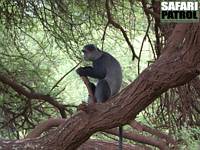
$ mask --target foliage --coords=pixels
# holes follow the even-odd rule
[[[132,54],[130,48],[125,39],[122,32],[111,24],[108,24],[108,20],[106,12],[105,1],[99,0],[93,0],[89,1],[81,0],[74,0],[70,1],[64,0],[57,1],[47,0],[28,1],[18,0],[1,0],[0,7],[0,73],[4,74],[27,89],[35,91],[52,96],[59,102],[66,106],[68,115],[72,115],[76,111],[76,106],[87,99],[87,92],[84,85],[81,80],[76,74],[74,70],[69,71],[82,60],[81,55],[81,48],[88,43],[93,43],[98,45],[98,47],[114,55],[121,63],[123,70],[123,89],[134,80],[140,72],[152,63],[159,57],[160,49],[164,46],[170,30],[164,32],[162,28],[156,30],[159,26],[152,16],[149,20],[144,10],[144,5],[139,2],[131,1],[112,1],[110,7],[113,19],[124,28],[129,38],[139,59],[132,61]],[[196,145],[199,138],[199,129],[197,124],[199,120],[199,112],[192,107],[192,101],[187,105],[190,98],[180,93],[184,91],[185,95],[189,90],[198,108],[199,100],[198,89],[193,90],[193,84],[188,90],[186,86],[178,89],[171,89],[160,97],[144,111],[138,115],[137,119],[145,123],[175,136],[179,133],[185,133],[177,136],[179,138],[183,138],[186,144],[189,149]],[[0,82],[0,137],[10,139],[21,138],[25,136],[30,129],[34,128],[39,122],[48,118],[58,116],[59,112],[50,104],[40,100],[30,99],[22,95],[17,94],[12,88]],[[63,75],[69,73],[52,91],[52,88]],[[171,29],[175,24],[170,24],[163,27]],[[153,1],[147,1],[147,6],[153,5]],[[191,128],[181,128],[186,123]],[[193,141],[195,135],[196,141]]]
[[[180,138],[181,139],[185,142],[182,143],[182,145],[180,145],[180,149],[198,150],[200,146],[200,143],[198,139],[199,139],[200,131],[200,129],[199,128],[185,127],[181,127],[183,128],[179,131],[179,135],[178,135]]]

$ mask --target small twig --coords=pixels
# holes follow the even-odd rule
[[[88,91],[89,96],[90,96],[95,104],[96,100],[92,90],[89,84],[90,83],[88,77],[82,76],[81,77],[81,78],[86,86]]]
[[[132,54],[132,60],[136,59],[134,58],[138,59],[138,57],[135,52],[133,45],[131,43],[130,39],[129,39],[127,34],[124,28],[118,23],[114,20],[111,13],[109,4],[109,0],[106,0],[106,1],[105,5],[107,14],[108,22],[108,23],[113,25],[114,27],[118,29],[122,32],[123,36],[125,39],[128,45],[131,50]]]
[[[92,108],[93,109],[87,109],[89,108],[88,106],[94,105],[96,103],[96,99],[90,86],[90,83],[88,77],[84,76],[80,76],[87,88],[89,96],[91,97],[92,101],[92,103],[89,103],[89,101],[87,105],[87,103],[83,101],[82,104],[80,104],[77,108],[78,111],[82,110],[83,111],[87,113],[90,111],[95,111],[94,107],[92,106],[93,107],[89,107]]]
[[[138,65],[138,76],[140,73],[140,64],[141,56],[143,48],[144,43],[148,34],[151,23],[151,20],[148,20],[148,26],[144,37],[142,43],[139,54]]]
[[[57,87],[58,84],[71,72],[83,61],[80,61],[79,63],[70,70],[64,75],[59,79],[61,80],[58,80],[54,86],[53,86],[49,92],[49,94],[52,92],[55,87]]]
[[[101,41],[102,39],[102,45],[101,49],[103,50],[103,47],[105,39],[106,31],[109,24],[109,21],[108,21],[105,27],[103,35]]]

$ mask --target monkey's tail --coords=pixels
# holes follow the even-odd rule
[[[121,126],[119,126],[119,150],[122,150],[123,148],[123,127]]]

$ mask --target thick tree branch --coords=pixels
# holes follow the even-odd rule
[[[0,82],[2,82],[4,84],[8,85],[10,87],[20,95],[22,95],[30,99],[36,99],[43,100],[47,102],[55,107],[59,110],[62,117],[65,118],[66,118],[65,106],[57,102],[55,99],[48,95],[45,95],[41,93],[37,93],[33,91],[29,91],[21,85],[19,84],[15,81],[10,79],[1,73],[0,74]]]
[[[132,132],[127,132],[123,131],[123,138],[124,138],[138,142],[145,144],[149,144],[149,145],[157,147],[163,150],[166,149],[167,149],[167,145],[164,141],[155,139],[153,137],[140,135]],[[35,138],[40,136],[43,132],[47,131],[53,127],[57,127],[66,121],[65,119],[59,118],[52,118],[47,120],[43,122],[42,122],[34,129],[28,134],[26,138]],[[119,133],[117,128],[113,128],[115,129],[104,130],[103,132],[117,136],[118,136]],[[133,126],[135,126],[135,120],[133,124]],[[145,126],[145,128],[144,131],[146,128]],[[138,124],[137,125],[138,127]],[[140,126],[141,128],[141,125]]]
[[[43,132],[47,131],[53,127],[57,127],[66,121],[65,119],[59,118],[51,118],[47,120],[42,122],[33,129],[26,137],[27,138],[35,138],[40,136]]]
[[[168,150],[168,146],[167,145],[164,141],[160,140],[156,140],[155,138],[148,136],[144,136],[136,133],[132,133],[123,131],[123,137],[127,139],[135,141],[141,143],[146,144],[157,147],[158,148],[162,150]],[[108,130],[104,131],[107,133],[108,133],[118,136],[118,130],[114,129],[110,129]]]
[[[89,140],[87,141],[78,148],[77,150],[95,150],[93,149],[98,150],[117,150],[118,148],[118,142],[111,142],[105,141],[93,140]],[[151,150],[151,148],[143,146],[136,145],[130,144],[124,144],[123,146],[123,150]]]
[[[132,121],[128,124],[130,124],[132,128],[134,128],[139,131],[143,131],[153,134],[151,135],[155,135],[159,137],[160,138],[165,139],[168,143],[175,144],[176,144],[176,140],[175,140],[170,136],[163,133],[158,130],[154,129],[142,124],[135,121]]]

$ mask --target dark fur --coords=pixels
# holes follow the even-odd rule
[[[118,61],[112,56],[108,53],[99,50],[96,46],[92,44],[87,44],[89,45],[84,46],[83,50],[82,50],[84,54],[84,59],[88,61],[92,61],[92,66],[82,67],[81,67],[77,69],[77,73],[81,76],[88,76],[93,78],[98,79],[97,85],[96,86],[92,83],[90,83],[90,86],[97,101],[98,102],[104,102],[108,100],[108,99],[119,91],[122,83],[122,72],[121,67]],[[119,150],[122,150],[122,126],[120,126],[119,129]],[[91,99],[89,98],[88,102],[90,103]]]
[[[96,97],[97,102],[104,102],[110,97],[117,93],[120,89],[122,81],[122,74],[121,67],[119,63],[114,57],[107,53],[101,51],[93,45],[91,44],[87,45],[86,45],[83,50],[85,60],[92,61],[93,65],[92,66],[82,67],[81,67],[77,69],[77,73],[81,76],[87,76],[98,79],[98,80],[97,84],[95,88],[93,86],[93,89],[95,89],[94,93],[95,99]]]

